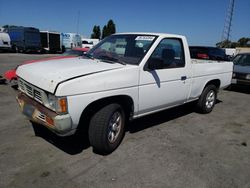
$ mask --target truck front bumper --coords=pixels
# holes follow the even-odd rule
[[[33,99],[30,98],[24,94],[20,92],[19,92],[17,96],[17,101],[23,114],[30,120],[33,122],[40,124],[46,127],[55,133],[60,136],[66,136],[74,134],[75,130],[73,129],[72,128],[72,120],[69,114],[60,115],[53,111],[47,108],[38,102]]]
[[[231,82],[233,84],[242,85],[246,85],[250,86],[250,80],[243,79],[233,78]]]

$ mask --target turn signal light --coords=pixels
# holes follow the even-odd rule
[[[54,126],[54,120],[51,118],[47,116],[46,117],[46,121],[48,125],[53,126]]]
[[[60,112],[62,113],[66,113],[67,111],[67,99],[66,98],[63,98],[59,99]]]

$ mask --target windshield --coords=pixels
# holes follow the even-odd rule
[[[123,34],[119,35],[112,35],[106,38],[99,43],[87,53],[87,56],[91,57],[95,59],[99,59],[105,62],[128,64],[131,64],[138,65],[149,49],[157,37],[152,35],[144,35],[126,34]]]
[[[250,54],[240,54],[238,55],[234,58],[233,63],[236,65],[246,66],[250,66]]]

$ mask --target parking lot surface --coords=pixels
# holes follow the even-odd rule
[[[0,187],[80,187],[178,187],[198,188],[235,187],[246,188],[250,187],[250,88],[235,88],[229,91],[221,91],[218,96],[218,102],[211,114],[203,115],[195,112],[192,103],[135,120],[128,125],[124,140],[116,151],[106,156],[97,155],[92,150],[83,140],[81,136],[74,136],[61,138],[56,136],[45,129],[32,125],[20,112],[15,99],[17,91],[3,83],[0,87]],[[5,54],[0,54],[0,76],[5,71],[16,66],[26,60],[44,58],[53,55]]]

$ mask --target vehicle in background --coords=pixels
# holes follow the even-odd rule
[[[51,31],[40,31],[41,44],[42,50],[42,51],[52,53],[60,53],[62,51],[61,46],[61,44],[60,33]]]
[[[93,39],[83,38],[81,39],[82,41],[82,48],[90,48],[90,49],[97,44],[99,44],[97,43],[101,40],[97,39]]]
[[[64,52],[68,50],[73,48],[82,47],[82,45],[81,36],[79,34],[73,33],[61,33],[62,49],[63,53]]]
[[[0,32],[0,50],[4,51],[8,51],[11,50],[11,41],[8,33],[2,32]]]
[[[226,56],[225,50],[221,49],[222,48],[213,47],[195,46],[191,46],[189,47],[190,51],[191,58],[196,59],[216,60],[219,61],[227,61],[229,60],[227,54]]]
[[[4,27],[0,27],[0,32],[6,32]]]
[[[232,84],[243,85],[249,85],[250,87],[250,53],[244,53],[236,55],[234,59],[233,58],[234,67],[233,71]]]
[[[246,53],[250,53],[250,47],[236,47],[236,54]]]
[[[90,48],[74,48],[72,49],[67,51],[62,54],[64,56],[81,56],[85,54],[89,49]]]
[[[9,26],[11,27],[6,28],[6,30],[9,35],[10,36],[12,49],[17,52],[40,52],[41,48],[41,44],[40,35],[39,29],[32,27],[13,26]]]
[[[233,66],[233,62],[219,61],[195,60],[191,59],[187,41],[184,36],[169,34],[147,33],[125,33],[108,36],[100,42],[81,58],[47,61],[35,64],[20,66],[17,70],[19,91],[17,100],[21,110],[33,123],[42,125],[61,136],[68,136],[77,132],[89,140],[90,144],[97,153],[108,154],[115,150],[121,142],[125,133],[125,125],[127,121],[190,102],[195,101],[201,113],[208,113],[212,111],[215,105],[218,90],[227,87],[231,82]]]
[[[76,57],[81,56],[89,50],[88,48],[73,48],[73,49],[66,52],[58,56],[43,59],[35,60],[30,60],[25,62],[20,65],[19,65],[13,69],[9,70],[4,73],[3,78],[8,82],[12,84],[10,85],[15,85],[17,84],[16,79],[17,81],[16,69],[20,66],[26,64],[35,63],[48,60],[57,60],[61,59],[72,58]]]
[[[225,49],[225,53],[229,59],[233,59],[235,57],[236,53],[236,49],[234,48],[223,48],[224,51]]]

